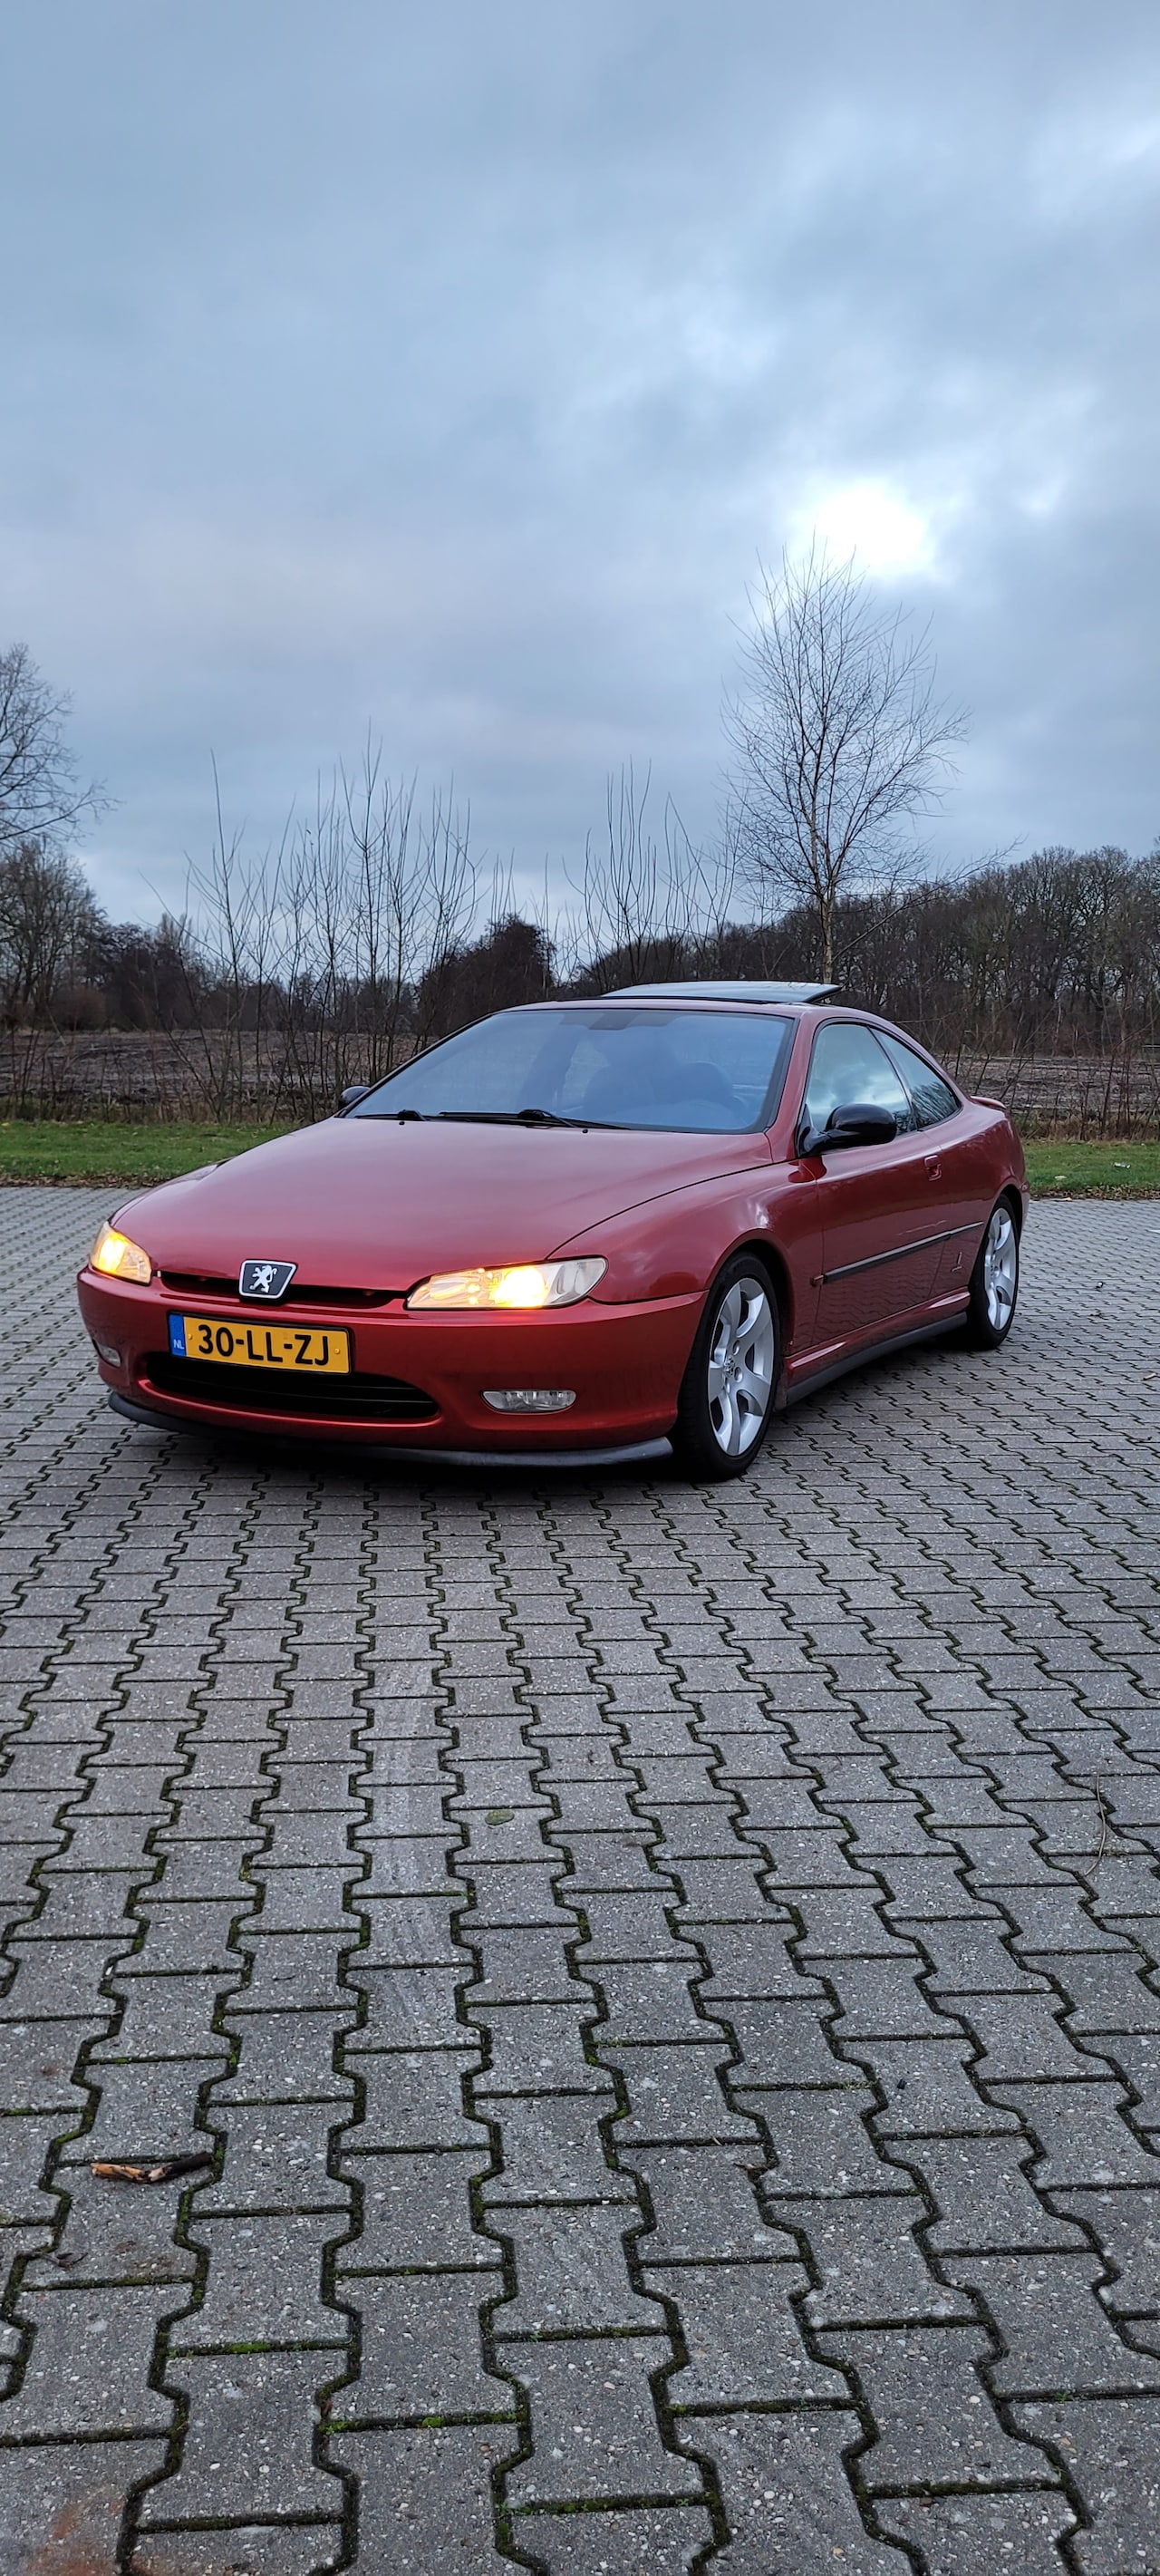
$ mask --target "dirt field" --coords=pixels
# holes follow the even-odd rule
[[[69,1032],[61,1034],[18,1032],[0,1034],[0,1106],[3,1114],[55,1117],[113,1115],[141,1118],[226,1117],[256,1119],[324,1114],[332,1104],[325,1076],[311,1085],[288,1063],[281,1041],[263,1042],[261,1057],[253,1038],[233,1039],[227,1033]],[[1160,1055],[1132,1059],[1044,1055],[1029,1057],[964,1053],[946,1059],[967,1089],[994,1092],[1028,1133],[1062,1130],[1081,1135],[1148,1133],[1160,1129]],[[333,1087],[367,1073],[353,1044]]]

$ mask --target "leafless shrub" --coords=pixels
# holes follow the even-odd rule
[[[579,905],[563,917],[559,938],[565,980],[578,991],[597,993],[620,985],[696,972],[696,962],[721,937],[735,884],[735,859],[727,845],[707,850],[693,844],[671,799],[665,799],[658,840],[648,823],[651,771],[640,782],[630,764],[606,781],[605,831],[599,839],[587,839],[582,877],[571,889]]]

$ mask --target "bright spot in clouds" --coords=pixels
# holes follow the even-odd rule
[[[793,514],[791,553],[800,553],[814,537],[837,562],[855,557],[859,568],[871,574],[888,575],[929,571],[934,563],[929,520],[880,485],[868,481],[843,486],[818,501],[813,508]]]

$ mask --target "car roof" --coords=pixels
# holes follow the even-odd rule
[[[751,979],[720,981],[691,979],[682,981],[646,983],[616,989],[604,999],[664,999],[717,1002],[723,1001],[765,1005],[822,1003],[839,990],[835,984]]]

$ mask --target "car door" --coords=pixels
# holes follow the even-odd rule
[[[834,1019],[818,1028],[804,1088],[802,1129],[823,1130],[832,1110],[857,1104],[880,1108],[896,1118],[897,1133],[889,1143],[822,1150],[803,1159],[805,1168],[816,1176],[821,1255],[814,1347],[886,1337],[931,1302],[941,1258],[935,1166],[907,1090],[874,1032],[864,1023]]]
[[[966,1290],[978,1245],[994,1201],[995,1185],[993,1158],[974,1103],[965,1103],[935,1065],[891,1032],[882,1031],[878,1038],[911,1096],[918,1128],[924,1133],[926,1162],[932,1178],[943,1238],[934,1292],[940,1296]]]

